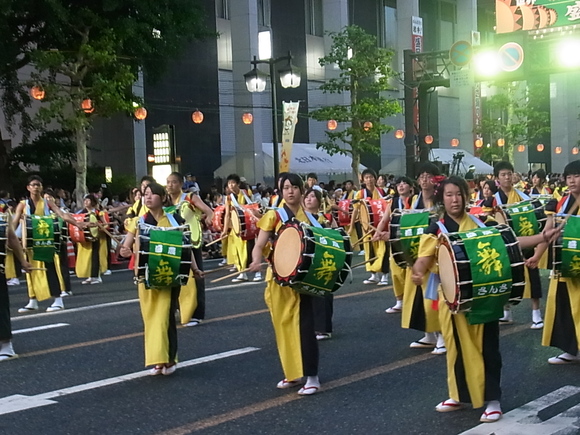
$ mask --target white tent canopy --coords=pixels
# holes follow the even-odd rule
[[[453,162],[453,156],[461,152],[463,154],[458,169],[458,173],[462,175],[466,173],[471,165],[475,166],[475,174],[493,174],[493,167],[467,151],[462,149],[443,149],[439,148],[430,150],[430,161],[434,162],[438,161],[444,164],[449,164],[451,169]],[[405,166],[403,157],[390,162],[381,169],[381,173],[390,173],[401,174],[405,173]]]
[[[290,172],[301,174],[307,174],[313,172],[317,174],[321,180],[329,177],[324,177],[324,175],[351,174],[352,170],[351,166],[352,162],[351,157],[340,154],[336,154],[331,156],[323,150],[316,149],[316,144],[300,143],[294,143],[290,161]],[[273,148],[271,143],[262,143],[263,154],[264,174],[265,178],[274,178],[273,163]],[[235,156],[228,160],[214,172],[214,176],[225,178],[230,174],[236,172],[236,165]],[[358,170],[363,171],[366,166],[360,165]],[[239,174],[247,177],[248,174]]]

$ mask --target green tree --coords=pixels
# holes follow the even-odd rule
[[[540,83],[511,82],[498,85],[495,94],[487,98],[484,104],[484,109],[481,127],[474,132],[481,135],[484,144],[490,144],[489,148],[485,145],[480,151],[480,157],[484,160],[490,162],[505,160],[513,161],[514,150],[520,145],[529,146],[550,132],[549,91],[547,85]],[[498,146],[498,139],[503,139],[504,145]]]
[[[93,120],[95,116],[107,117],[120,112],[132,113],[135,105],[143,102],[132,93],[132,85],[137,81],[140,70],[153,79],[161,75],[168,60],[181,52],[187,42],[210,35],[204,24],[204,13],[199,0],[107,0],[100,2],[89,0],[4,0],[3,14],[8,17],[0,26],[0,51],[7,50],[0,58],[6,62],[0,70],[0,84],[5,85],[5,95],[2,100],[4,114],[11,127],[16,121],[16,115],[21,115],[20,122],[25,133],[32,128],[45,128],[56,120],[64,130],[72,131],[76,145],[76,158],[75,167],[77,200],[86,193],[87,145]],[[30,103],[26,88],[34,85],[42,87],[46,96],[35,118],[31,120],[25,109]],[[33,67],[27,77],[21,68],[26,65]]]
[[[319,59],[320,66],[337,65],[339,72],[338,77],[327,80],[320,88],[324,93],[349,93],[350,104],[322,107],[311,112],[311,116],[318,121],[335,120],[349,125],[342,130],[326,131],[327,141],[317,143],[317,148],[322,148],[331,155],[338,153],[351,156],[353,173],[358,181],[361,154],[365,153],[380,154],[380,138],[382,134],[390,131],[394,128],[380,121],[401,111],[399,103],[395,100],[387,98],[380,93],[393,89],[389,86],[389,79],[396,74],[391,67],[393,52],[378,46],[376,38],[354,24],[338,32],[329,33],[333,42],[329,54]]]

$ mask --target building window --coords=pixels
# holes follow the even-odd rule
[[[387,6],[384,6],[383,10],[382,19],[382,46],[386,48],[393,49],[397,49],[397,21],[396,8]]]
[[[324,36],[323,19],[323,11],[322,0],[305,0],[306,10],[306,32],[311,35],[320,36]]]
[[[225,19],[229,20],[230,19],[230,15],[229,0],[216,0],[216,14],[217,18]]]
[[[457,17],[456,4],[445,2],[441,2],[440,7],[440,20],[439,45],[440,49],[448,49],[456,42],[455,35]]]
[[[271,0],[258,0],[258,25],[266,27],[271,27]]]

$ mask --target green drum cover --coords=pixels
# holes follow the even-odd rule
[[[576,279],[580,278],[580,237],[580,216],[571,216],[566,223],[563,234],[562,243],[561,268],[561,273],[562,277]]]
[[[517,204],[513,204],[505,206],[504,209],[511,219],[510,225],[517,236],[531,236],[539,233],[539,224],[535,213],[533,204],[529,201],[524,201]]]
[[[419,245],[421,236],[425,231],[429,225],[430,212],[422,212],[420,213],[403,213],[400,220],[400,238],[405,256],[410,264],[413,264],[417,258]]]

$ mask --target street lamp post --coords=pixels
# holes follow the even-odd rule
[[[301,80],[300,71],[291,64],[292,57],[289,51],[287,56],[262,60],[258,60],[255,55],[251,62],[253,69],[244,75],[247,88],[249,92],[264,92],[266,85],[266,78],[268,75],[257,69],[258,64],[269,64],[269,75],[271,90],[272,112],[273,153],[274,173],[275,180],[278,180],[279,168],[278,139],[278,125],[277,98],[275,74],[275,65],[280,62],[287,61],[287,65],[277,71],[283,88],[298,88]]]

